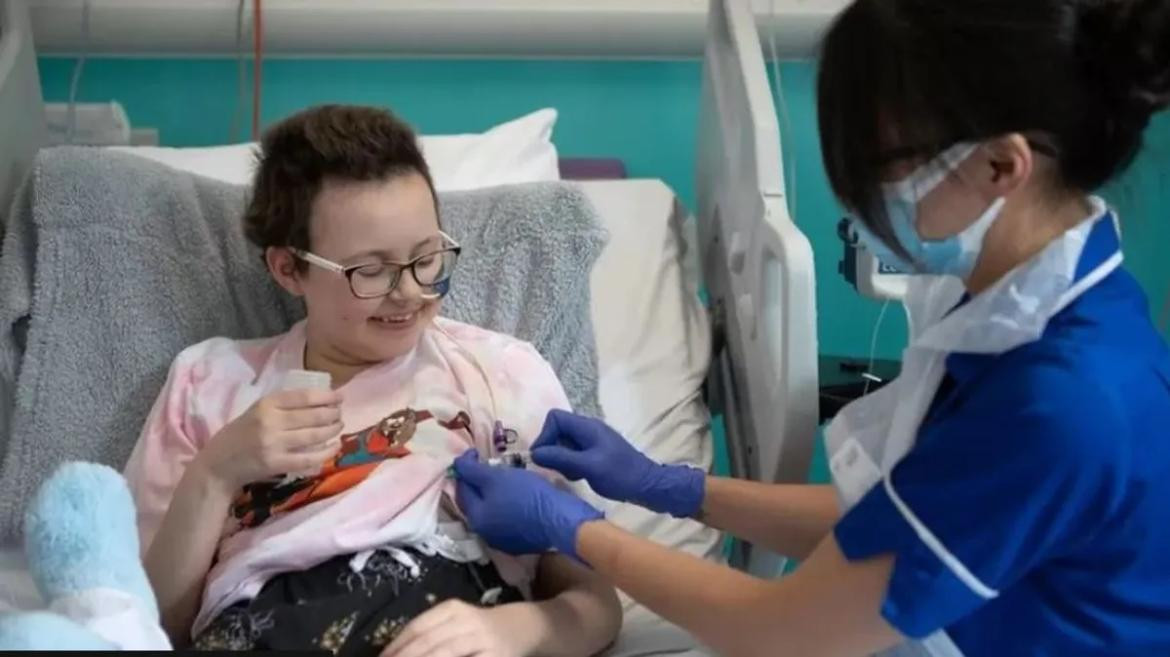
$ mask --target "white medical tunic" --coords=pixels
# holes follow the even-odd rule
[[[997,332],[996,322],[1029,321],[1027,298],[1009,285],[1000,292],[1018,307],[997,317],[994,312],[965,327],[966,335],[938,358],[939,383],[932,383],[907,447],[883,465],[881,454],[873,455],[879,480],[860,487],[834,534],[847,559],[858,560],[890,552],[897,556],[881,610],[883,617],[908,638],[949,637],[952,653],[968,657],[1049,656],[1170,656],[1170,353],[1149,318],[1146,301],[1135,279],[1120,266],[1120,243],[1113,216],[1106,212],[1085,223],[1067,287],[1077,289],[1046,317],[1042,308],[1032,310],[1041,320],[1035,336],[1007,349],[977,348],[965,352],[960,345]],[[861,429],[829,438],[831,454],[853,435],[867,442]],[[942,321],[962,313],[981,299],[977,296],[942,314]],[[890,410],[898,407],[897,380],[884,393]],[[918,359],[922,353],[912,343],[906,358]]]

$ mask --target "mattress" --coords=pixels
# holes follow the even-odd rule
[[[693,222],[666,185],[657,179],[577,182],[597,211],[610,237],[591,276],[591,304],[599,363],[600,401],[608,422],[643,451],[661,462],[692,464],[709,470],[714,455],[708,415],[701,393],[710,357],[711,330],[698,294],[699,280]],[[699,557],[715,560],[720,558],[720,534],[699,524],[653,514],[634,506],[609,503],[584,490],[583,494],[605,510],[610,520],[632,532]],[[621,637],[609,654],[614,657],[695,652],[693,638],[624,597],[626,615]],[[0,607],[35,608],[40,601],[18,550],[0,551]]]
[[[578,184],[594,206],[611,237],[591,273],[592,313],[599,363],[601,406],[608,422],[644,452],[662,462],[694,465],[709,470],[713,457],[710,418],[701,395],[711,355],[710,323],[698,295],[699,275],[694,222],[667,186],[659,180],[587,181]],[[632,532],[701,558],[721,560],[721,534],[698,523],[654,514],[634,506],[614,504],[592,495],[585,495],[605,510],[609,520]],[[622,635],[609,654],[619,656],[681,653],[703,654],[689,635],[623,596],[625,615]]]
[[[709,431],[710,418],[701,396],[711,354],[711,338],[708,318],[698,295],[699,276],[692,220],[666,185],[657,179],[577,183],[595,207],[610,237],[593,271],[591,281],[591,305],[599,364],[599,395],[606,420],[640,449],[661,462],[695,465],[709,470],[713,456],[713,445]],[[719,538],[715,532],[699,531],[697,523],[678,521],[622,505],[608,514],[628,529],[704,558],[711,555]]]

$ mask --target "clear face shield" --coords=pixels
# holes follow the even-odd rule
[[[976,143],[958,143],[920,166],[903,179],[882,185],[882,194],[887,217],[896,239],[905,256],[877,237],[861,222],[854,219],[853,226],[866,248],[883,262],[908,273],[950,275],[965,279],[970,276],[978,259],[984,237],[1002,211],[1005,198],[996,199],[985,212],[958,233],[941,239],[929,240],[922,238],[918,230],[919,204],[980,147]]]

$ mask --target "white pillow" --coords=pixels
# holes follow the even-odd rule
[[[509,184],[559,180],[558,155],[551,139],[557,116],[556,109],[547,108],[496,126],[481,134],[424,136],[419,140],[437,189],[441,191],[463,190]]]
[[[551,139],[557,116],[556,109],[546,108],[493,127],[484,133],[455,135],[421,135],[419,141],[438,191],[453,191],[520,183],[559,180],[558,156]],[[157,147],[109,147],[114,150],[130,153],[166,164],[171,167],[233,184],[251,185],[258,145],[252,142],[226,146],[179,148]]]
[[[160,162],[176,169],[237,185],[251,185],[256,162],[257,144],[253,142],[226,146],[173,148],[167,147],[138,147],[114,146],[109,149],[129,153]]]

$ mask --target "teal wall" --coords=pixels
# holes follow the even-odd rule
[[[263,120],[267,124],[303,107],[328,101],[389,105],[421,131],[430,134],[476,131],[546,105],[561,111],[554,139],[563,156],[616,156],[625,160],[632,176],[663,178],[685,202],[693,206],[693,170],[701,68],[697,61],[379,60],[328,59],[286,60],[265,62]],[[163,145],[182,146],[229,143],[236,100],[236,61],[228,59],[199,60],[112,58],[88,61],[79,91],[80,100],[120,100],[136,126],[158,128]],[[814,66],[806,62],[783,63],[781,73],[791,127],[782,125],[788,161],[795,159],[794,197],[797,222],[811,240],[816,258],[820,346],[823,353],[866,356],[881,304],[858,297],[836,273],[841,247],[835,232],[840,213],[829,192],[820,164],[814,105]],[[1128,262],[1152,297],[1155,315],[1159,317],[1170,279],[1170,261],[1159,249],[1170,242],[1170,116],[1162,116],[1150,132],[1150,144],[1129,176],[1106,192],[1122,211]],[[47,57],[39,60],[45,97],[53,101],[66,100],[73,60]],[[897,356],[905,339],[905,323],[899,306],[890,306],[877,341],[878,356]],[[250,126],[250,109],[246,109],[243,123]]]

